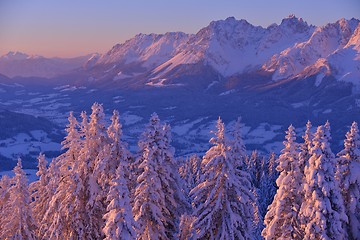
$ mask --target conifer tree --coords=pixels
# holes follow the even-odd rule
[[[32,193],[31,196],[33,200],[30,205],[32,209],[33,217],[35,221],[38,230],[36,231],[37,236],[42,236],[42,233],[38,231],[41,229],[41,225],[44,216],[49,206],[49,202],[52,196],[52,194],[48,186],[50,180],[48,176],[47,166],[47,162],[45,158],[45,155],[40,153],[38,160],[38,170],[36,174],[39,178],[39,180],[34,182],[30,184],[30,188]]]
[[[68,133],[72,132],[74,137],[67,136],[66,141],[63,142],[65,148],[67,145],[67,151],[57,158],[60,166],[68,166],[60,168],[60,181],[55,193],[50,202],[50,206],[45,216],[48,221],[48,228],[44,237],[54,239],[70,238],[81,239],[98,239],[103,237],[102,228],[104,224],[102,217],[105,213],[106,209],[103,201],[103,194],[94,170],[97,161],[99,161],[99,153],[107,141],[106,129],[104,123],[104,115],[102,105],[95,103],[92,107],[92,112],[89,122],[85,112],[81,113],[82,120],[79,131],[74,127],[70,126],[77,126],[71,114],[69,118],[69,129],[74,131],[67,131]],[[73,149],[77,149],[72,155]]]
[[[224,135],[224,125],[220,118],[218,119],[217,126],[216,138],[212,138],[210,141],[214,146],[207,151],[202,161],[203,171],[199,184],[190,192],[194,199],[195,212],[194,213],[195,220],[192,225],[194,233],[193,238],[196,239],[252,239],[252,221],[254,212],[252,204],[255,200],[251,190],[251,184],[246,176],[240,178],[235,167],[235,158],[232,156],[228,142]]]
[[[260,182],[263,170],[263,157],[257,152],[259,151],[254,150],[248,159],[247,168],[250,173],[253,185],[257,188],[259,188],[260,184]]]
[[[115,110],[111,119],[111,123],[107,130],[107,134],[109,139],[108,143],[104,144],[103,148],[100,150],[97,163],[96,162],[95,171],[97,175],[98,182],[102,188],[102,189],[105,194],[109,191],[110,183],[112,179],[116,178],[116,170],[121,162],[125,168],[124,169],[124,177],[128,183],[129,179],[129,167],[131,164],[131,157],[130,153],[127,149],[127,145],[121,140],[122,134],[122,126],[119,120],[119,113]]]
[[[350,131],[346,133],[346,138],[344,141],[344,149],[338,153],[337,170],[336,175],[337,179],[340,183],[341,190],[345,205],[345,211],[348,217],[349,222],[348,222],[346,231],[349,233],[349,239],[357,239],[360,235],[360,167],[360,138],[358,126],[356,122],[353,122]]]
[[[133,210],[134,218],[138,225],[137,234],[137,239],[143,240],[158,239],[168,239],[165,228],[166,226],[164,213],[168,213],[169,211],[165,204],[165,198],[161,183],[161,180],[159,174],[159,166],[163,161],[158,153],[158,143],[162,138],[161,127],[159,119],[157,115],[153,114],[150,119],[150,121],[139,141],[139,146],[141,155],[137,161],[139,165],[138,166],[141,172],[137,179],[138,184],[135,191],[135,194]]]
[[[193,154],[185,160],[179,171],[182,178],[185,182],[188,189],[190,190],[196,186],[199,180],[201,173],[201,159],[195,154]]]
[[[91,107],[92,112],[88,123],[84,118],[82,122],[82,128],[84,132],[84,143],[79,156],[78,165],[76,172],[78,175],[78,185],[80,185],[82,189],[79,196],[80,204],[84,205],[84,209],[80,209],[86,216],[83,223],[85,227],[84,237],[94,239],[98,239],[103,237],[102,229],[105,223],[102,218],[106,211],[106,208],[104,200],[104,193],[102,190],[98,177],[103,174],[100,172],[96,172],[96,166],[105,159],[98,156],[104,147],[109,141],[106,130],[105,123],[105,116],[102,105],[95,102]]]
[[[4,229],[2,229],[6,221],[5,217],[6,215],[6,207],[8,200],[9,202],[10,194],[9,190],[11,183],[12,179],[6,175],[5,175],[1,177],[0,184],[0,237],[3,230]]]
[[[306,125],[306,128],[304,136],[302,136],[303,140],[304,140],[303,144],[300,144],[299,166],[301,172],[303,173],[304,171],[305,166],[309,164],[308,162],[311,155],[310,156],[310,152],[312,147],[312,141],[314,137],[313,133],[311,132],[311,128],[312,126],[310,121],[308,121]]]
[[[79,124],[76,118],[74,117],[73,112],[70,112],[69,115],[68,119],[68,123],[65,130],[67,133],[64,140],[61,142],[62,146],[62,150],[67,150],[62,154],[58,157],[57,161],[60,169],[62,173],[67,173],[68,171],[66,170],[74,168],[74,165],[77,160],[82,146],[81,143],[81,139],[79,131]]]
[[[107,200],[109,203],[107,207],[107,211],[104,217],[106,224],[103,230],[106,240],[121,239],[128,239],[126,240],[136,239],[136,235],[135,230],[136,224],[134,220],[130,205],[129,192],[126,181],[124,175],[124,170],[125,166],[122,164],[120,164],[116,171],[115,179],[112,179],[111,184],[110,190],[107,196]]]
[[[299,172],[298,151],[297,153],[296,135],[294,131],[294,127],[290,125],[286,134],[286,141],[283,142],[285,147],[281,152],[282,152],[278,160],[279,164],[277,168],[280,174],[276,182],[278,189],[272,203],[268,208],[268,212],[266,213],[264,222],[266,226],[261,235],[266,239],[302,239],[298,217],[299,208],[302,200],[299,196],[301,192],[301,184],[302,176]]]
[[[237,168],[244,170],[246,169],[246,156],[247,158],[246,150],[241,134],[241,118],[239,117],[236,122],[235,121],[234,128],[232,134],[233,138],[231,142],[231,147],[232,155],[235,159],[234,160]]]
[[[69,239],[73,238],[84,239],[84,233],[87,219],[84,207],[84,203],[79,201],[84,190],[84,187],[79,178],[79,167],[80,161],[79,157],[83,146],[83,140],[80,135],[85,134],[85,131],[79,132],[79,124],[71,111],[68,118],[69,122],[66,129],[67,135],[62,143],[62,148],[66,151],[54,160],[52,162],[49,167],[49,176],[51,180],[49,187],[49,192],[53,192],[53,195],[49,203],[49,206],[45,214],[39,231],[44,233],[44,238],[49,239]],[[83,121],[87,122],[86,113],[82,112]],[[53,181],[57,179],[57,183]],[[84,129],[82,124],[81,127]]]
[[[308,166],[305,166],[304,173],[305,173],[304,196],[304,200],[301,207],[299,215],[303,218],[302,222],[304,231],[304,239],[347,239],[347,234],[344,228],[345,223],[347,219],[344,209],[344,204],[340,189],[337,182],[334,177],[335,173],[335,157],[330,148],[330,126],[328,122],[323,126],[319,126],[315,134],[310,152],[311,155]]]
[[[133,211],[136,219],[139,225],[138,234],[138,239],[148,239],[150,232],[161,238],[175,239],[178,231],[178,220],[183,210],[183,205],[186,206],[186,200],[179,185],[180,177],[177,171],[177,167],[173,158],[174,150],[171,146],[170,127],[167,125],[162,125],[157,115],[155,113],[151,116],[149,124],[139,140],[140,156],[137,161],[138,167],[140,170],[140,174],[137,180],[138,184],[135,191],[135,198]],[[155,219],[156,224],[152,223],[151,217]],[[152,196],[148,196],[151,192],[153,188]],[[141,211],[141,209],[146,209],[146,211]]]
[[[6,205],[6,209],[3,216],[7,216],[2,223],[2,230],[0,236],[1,239],[35,239],[35,233],[36,227],[33,220],[30,205],[30,195],[28,187],[26,175],[22,168],[21,160],[19,158],[17,165],[14,169],[15,175],[13,181],[14,181],[14,185],[10,187],[9,191],[10,195],[9,200]]]

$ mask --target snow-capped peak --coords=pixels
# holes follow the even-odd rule
[[[16,52],[12,51],[11,51],[6,54],[0,57],[1,59],[12,60],[23,60],[28,58],[30,56],[26,54],[21,52],[15,51]]]
[[[290,15],[282,20],[281,24],[279,25],[282,29],[294,32],[295,33],[304,33],[308,31],[309,30],[309,26],[302,18],[298,18],[293,14]]]
[[[141,64],[144,63],[143,66],[148,67],[163,63],[174,55],[178,46],[186,42],[190,35],[180,32],[169,32],[164,34],[138,34],[134,37],[124,43],[115,45],[110,51],[100,57],[96,64],[109,64],[113,63],[122,64],[128,64],[136,62]]]

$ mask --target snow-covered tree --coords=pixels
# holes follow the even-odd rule
[[[67,134],[65,138],[62,142],[62,149],[67,151],[65,153],[59,156],[57,161],[60,163],[58,163],[60,170],[61,168],[62,173],[64,173],[69,172],[66,170],[73,168],[75,163],[78,158],[81,148],[81,136],[79,132],[79,124],[76,118],[74,117],[73,112],[70,112],[69,115],[68,119],[69,123],[67,125],[65,130]]]
[[[112,179],[111,184],[110,190],[107,196],[107,200],[109,203],[107,207],[107,211],[103,218],[105,219],[106,226],[102,229],[105,234],[105,239],[109,240],[120,239],[125,239],[127,240],[136,239],[136,235],[135,230],[136,224],[133,218],[130,203],[129,195],[129,191],[127,186],[127,182],[124,176],[124,170],[125,166],[122,164],[120,164],[116,171],[115,179]]]
[[[103,194],[101,187],[98,182],[97,176],[94,172],[94,168],[99,160],[99,153],[107,142],[107,135],[104,123],[104,115],[102,105],[95,103],[92,107],[92,112],[89,122],[85,112],[81,113],[82,121],[80,127],[80,131],[77,131],[77,124],[71,114],[69,118],[68,135],[63,143],[64,147],[67,151],[58,157],[58,165],[60,165],[60,179],[55,193],[50,202],[50,206],[44,217],[48,223],[48,229],[46,230],[45,238],[58,239],[66,238],[73,239],[98,239],[103,237],[102,228],[104,224],[102,217],[106,210],[103,200]]]
[[[131,163],[131,157],[130,153],[127,149],[127,145],[121,140],[122,134],[122,126],[119,120],[119,113],[115,110],[111,119],[111,123],[107,130],[109,140],[107,144],[104,144],[103,148],[99,151],[98,160],[95,167],[95,171],[97,175],[98,182],[102,188],[103,192],[107,193],[109,190],[110,183],[112,179],[116,178],[116,170],[121,162],[124,167],[124,176],[127,181],[129,181],[129,167]]]
[[[298,215],[302,198],[301,197],[301,184],[302,176],[299,170],[298,153],[297,149],[296,136],[294,128],[291,124],[286,132],[286,141],[284,141],[284,149],[280,152],[282,152],[278,159],[279,164],[277,168],[280,174],[276,182],[278,189],[274,197],[272,204],[268,207],[268,211],[265,217],[264,222],[266,226],[261,235],[266,239],[302,239]]]
[[[38,230],[42,229],[41,224],[44,216],[49,206],[49,202],[53,194],[49,188],[49,182],[50,180],[48,176],[47,169],[47,160],[45,159],[45,155],[40,153],[38,160],[38,171],[36,174],[39,178],[39,180],[34,182],[30,184],[30,189],[32,193],[31,197],[33,200],[30,205],[32,209],[33,217],[37,226]],[[37,236],[42,236],[41,232],[37,231]]]
[[[168,213],[169,211],[165,204],[165,198],[161,183],[161,180],[159,174],[159,166],[163,161],[158,153],[158,141],[162,140],[162,135],[160,121],[157,115],[153,114],[150,119],[149,125],[148,125],[139,142],[140,151],[141,155],[137,161],[139,163],[138,167],[141,171],[141,173],[137,179],[138,184],[135,191],[133,211],[134,217],[138,225],[137,234],[137,239],[145,240],[156,239],[168,239],[165,228],[166,226],[164,213]]]
[[[305,133],[302,137],[304,141],[303,143],[299,145],[300,150],[299,157],[299,169],[301,173],[304,173],[304,170],[305,166],[309,164],[309,159],[311,156],[310,152],[312,147],[312,141],[314,137],[313,133],[311,132],[311,128],[312,126],[310,121],[308,121],[306,125],[306,128]]]
[[[140,155],[136,163],[140,172],[139,176],[137,179],[138,184],[135,191],[135,198],[133,210],[135,218],[139,225],[138,234],[138,239],[148,239],[149,237],[170,239],[176,238],[178,228],[177,224],[182,211],[182,205],[186,205],[186,201],[184,197],[179,184],[180,178],[173,157],[174,151],[170,144],[171,140],[170,135],[170,129],[168,125],[162,125],[158,116],[154,113],[151,117],[149,122],[139,141]]]
[[[197,157],[199,156],[195,154],[193,154],[185,160],[179,171],[182,178],[185,182],[187,187],[189,190],[195,187],[196,186],[201,174],[201,158]]]
[[[277,161],[277,157],[275,153],[273,152],[272,151],[269,155],[268,164],[267,170],[268,174],[269,177],[276,180],[278,176],[279,175],[277,170],[276,169],[278,164]]]
[[[232,136],[233,138],[231,142],[231,147],[230,149],[234,158],[235,164],[235,166],[241,170],[245,170],[246,168],[246,156],[247,158],[246,150],[241,134],[241,118],[239,117],[235,123],[234,128],[232,132]]]
[[[22,168],[21,160],[19,158],[17,165],[14,169],[15,175],[13,181],[14,181],[14,185],[10,187],[9,191],[10,195],[9,199],[6,204],[6,208],[3,214],[7,217],[3,219],[2,224],[2,230],[0,234],[0,239],[36,239],[35,234],[36,227],[33,220],[30,205],[30,195],[26,175]]]
[[[250,173],[253,185],[257,188],[259,188],[260,184],[261,177],[264,169],[263,168],[263,164],[264,158],[258,153],[259,152],[255,150],[251,153],[250,157],[247,158],[247,166],[249,173]]]
[[[6,175],[5,175],[1,177],[0,184],[0,236],[1,234],[3,225],[5,224],[4,221],[6,221],[5,216],[6,205],[9,200],[10,195],[9,190],[11,183],[11,178]]]
[[[79,197],[85,207],[85,214],[87,215],[84,223],[86,227],[85,230],[85,236],[88,238],[98,239],[103,237],[102,229],[104,225],[104,221],[102,218],[106,211],[106,208],[104,200],[104,193],[100,183],[99,182],[99,176],[103,176],[103,172],[97,171],[96,166],[101,164],[101,162],[108,158],[100,155],[100,154],[104,148],[109,142],[105,125],[105,116],[102,105],[95,102],[91,107],[92,111],[88,124],[83,120],[84,125],[81,129],[86,129],[84,136],[84,143],[80,153],[78,162],[79,162],[78,166],[76,170],[79,175],[79,183],[84,188]]]
[[[304,225],[302,227],[304,230],[304,239],[347,239],[347,234],[344,228],[347,218],[345,213],[343,200],[340,189],[334,175],[336,166],[335,157],[330,148],[330,126],[328,122],[323,126],[319,126],[315,134],[310,152],[311,156],[307,165],[304,170],[305,175],[304,194],[304,200],[301,206],[299,215],[303,220],[300,222]]]
[[[202,161],[203,171],[199,183],[190,193],[193,197],[194,201],[195,211],[193,215],[196,218],[192,224],[194,234],[193,239],[252,239],[253,203],[255,200],[251,190],[251,184],[246,173],[237,173],[235,158],[231,155],[231,149],[224,135],[224,125],[219,117],[217,124],[218,131],[214,134],[217,136],[209,141],[214,145],[207,151]]]
[[[346,133],[346,138],[344,141],[344,149],[338,153],[338,157],[337,168],[336,176],[340,184],[341,190],[344,200],[345,206],[345,210],[349,221],[346,229],[349,234],[349,239],[357,239],[360,235],[360,167],[360,138],[358,126],[356,122],[353,122],[350,131]]]

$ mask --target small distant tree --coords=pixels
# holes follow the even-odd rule
[[[219,117],[217,124],[218,131],[215,134],[216,138],[212,138],[210,141],[214,146],[209,149],[202,160],[203,172],[198,185],[189,193],[193,195],[195,210],[194,215],[195,219],[192,225],[194,234],[193,239],[252,239],[252,229],[254,209],[253,208],[254,197],[251,190],[251,184],[245,172],[237,173],[235,159],[232,155],[228,141],[225,137],[224,132],[224,125]]]
[[[347,234],[344,228],[347,218],[344,209],[344,204],[340,189],[337,182],[334,177],[336,164],[335,157],[330,148],[330,126],[328,122],[323,126],[319,126],[315,134],[310,152],[311,156],[309,160],[309,164],[304,169],[305,176],[304,193],[304,200],[300,209],[299,215],[303,219],[304,239],[347,239]]]
[[[261,177],[263,172],[263,164],[264,158],[257,152],[259,151],[254,150],[251,154],[249,158],[248,157],[248,162],[247,166],[248,170],[250,173],[253,185],[257,188],[259,189]]]
[[[14,169],[15,175],[13,181],[14,181],[14,185],[10,187],[9,191],[10,195],[9,200],[6,205],[6,209],[3,216],[7,216],[2,223],[2,231],[0,237],[2,239],[36,239],[35,233],[36,227],[33,220],[30,205],[30,194],[28,189],[28,185],[26,175],[22,168],[21,160],[19,158],[17,165]]]
[[[294,127],[290,125],[287,132],[286,141],[283,142],[285,147],[281,152],[282,152],[278,159],[279,164],[277,168],[280,174],[276,182],[278,189],[272,203],[268,208],[268,212],[266,213],[264,222],[266,226],[261,235],[266,239],[302,239],[298,217],[298,214],[301,202],[301,198],[299,198],[301,191],[301,183],[302,177],[299,172],[298,151],[297,153],[296,135],[294,131]]]
[[[190,189],[194,188],[197,184],[199,180],[201,173],[201,159],[195,154],[189,157],[185,160],[183,164],[180,168],[180,174],[182,178],[185,182],[188,189]]]
[[[120,164],[116,171],[115,178],[111,182],[110,190],[107,196],[107,200],[109,203],[107,207],[107,211],[103,218],[105,219],[105,227],[102,229],[105,234],[105,239],[109,240],[118,239],[128,239],[126,240],[136,239],[136,235],[135,230],[136,224],[134,220],[130,205],[129,192],[126,181],[124,177],[124,170],[125,166],[122,164]]]
[[[344,199],[345,207],[345,211],[348,217],[347,231],[349,234],[349,239],[357,239],[360,235],[360,167],[360,138],[358,126],[356,122],[353,122],[350,131],[346,133],[346,138],[344,141],[344,149],[338,153],[337,169],[336,176],[337,180],[340,182],[341,192]]]

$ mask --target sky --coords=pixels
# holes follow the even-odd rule
[[[73,57],[96,52],[103,53],[111,49],[113,45],[123,42],[139,33],[163,33],[171,31],[182,31],[188,33],[195,33],[214,20],[218,20],[233,16],[238,19],[245,19],[252,24],[266,27],[273,23],[280,23],[283,18],[291,14],[301,17],[310,24],[321,26],[327,23],[336,21],[342,18],[349,19],[353,17],[360,19],[360,0],[354,0],[126,0],[0,0],[0,56],[10,51],[19,51],[24,53],[49,57]]]

